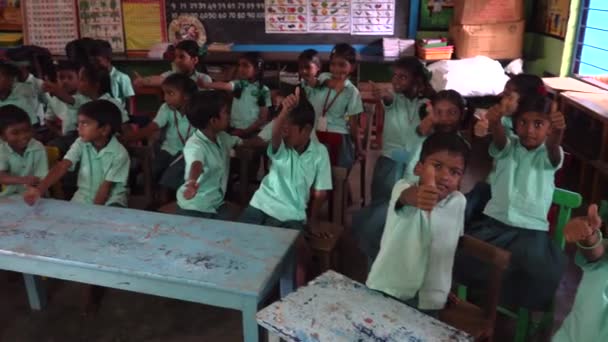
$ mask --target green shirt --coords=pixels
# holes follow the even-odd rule
[[[259,118],[260,112],[260,107],[258,104],[258,97],[263,97],[265,100],[265,107],[270,107],[272,104],[270,96],[270,91],[268,87],[264,86],[260,89],[257,83],[251,83],[247,81],[230,81],[233,91],[238,87],[243,87],[240,98],[233,98],[231,109],[231,127],[238,129],[245,129],[251,126]]]
[[[191,126],[186,116],[168,106],[166,103],[163,103],[153,121],[161,128],[166,128],[165,132],[165,136],[160,149],[167,151],[169,154],[174,156],[182,151],[188,138],[194,134],[195,128]]]
[[[117,204],[127,207],[127,182],[129,173],[130,161],[127,151],[118,141],[115,137],[112,137],[106,146],[99,151],[89,142],[85,142],[78,138],[72,145],[64,157],[64,159],[72,161],[72,166],[71,170],[74,170],[77,163],[80,162],[77,185],[78,189],[72,198],[72,201],[91,205],[103,181],[108,181],[113,183],[108,199],[104,205]]]
[[[25,83],[16,82],[10,93],[5,100],[0,99],[0,106],[10,105],[14,105],[20,108],[25,111],[28,115],[32,124],[33,125],[39,123],[39,119],[37,109],[35,106],[34,95],[34,91],[30,85]]]
[[[27,78],[24,82],[15,82],[15,89],[17,96],[25,99],[29,103],[29,107],[32,111],[32,116],[35,116],[37,121],[44,116],[44,108],[46,101],[45,93],[42,89],[43,81],[35,77],[30,73]]]
[[[28,144],[22,156],[16,152],[5,142],[0,141],[0,171],[6,172],[13,176],[35,176],[42,179],[48,174],[48,161],[45,147],[38,140],[31,139]],[[26,188],[22,185],[3,185],[1,188],[0,197],[18,193],[23,193]]]
[[[411,137],[416,134],[416,129],[420,123],[420,108],[425,105],[426,99],[418,98],[410,99],[402,94],[394,94],[393,102],[389,105],[384,105],[385,111],[382,137],[383,139],[382,146],[382,152],[384,156],[391,158],[391,155],[394,150],[407,150],[413,143]]]
[[[362,100],[358,89],[348,80],[347,80],[342,91],[338,95],[336,91],[325,86],[318,90],[318,94],[309,99],[315,110],[318,119],[325,115],[327,118],[327,131],[336,133],[345,134],[349,133],[347,122],[349,116],[361,114],[364,110]]]
[[[111,90],[114,97],[119,100],[122,105],[124,106],[127,99],[135,95],[131,80],[129,76],[123,73],[112,66],[110,73],[111,85]]]
[[[177,202],[180,208],[188,210],[193,210],[208,213],[216,213],[217,209],[223,204],[226,191],[229,174],[230,162],[230,152],[234,146],[240,143],[241,139],[223,132],[219,133],[216,138],[217,143],[210,141],[199,129],[187,141],[183,151],[186,165],[185,179],[188,180],[189,174],[193,163],[197,161],[201,162],[203,166],[203,170],[197,181],[199,186],[197,193],[192,199],[188,200],[183,197],[183,193],[186,188],[186,184],[182,185],[177,192]]]
[[[605,253],[603,257],[599,260],[594,262],[589,262],[579,253],[577,253],[576,262],[583,270],[583,275],[579,285],[572,309],[564,321],[561,327],[552,339],[552,342],[593,342],[608,341],[608,253]]]
[[[77,130],[77,110],[74,106],[70,106],[65,103],[58,98],[47,94],[47,108],[45,116],[48,119],[53,119],[58,118],[61,120],[62,128],[62,134],[66,135],[65,134],[69,132]]]
[[[212,82],[212,78],[208,75],[207,74],[196,71],[194,73],[190,75],[190,79],[192,79],[198,86],[198,80],[202,78],[205,83],[210,83]],[[162,72],[161,76],[163,79],[171,75],[177,73],[174,71],[167,71],[163,73]],[[198,88],[201,90],[206,90],[204,89]]]
[[[507,144],[500,152],[493,143],[489,150],[491,156],[495,159],[496,169],[491,186],[492,197],[485,208],[484,213],[489,216],[508,225],[535,230],[548,231],[549,227],[547,216],[552,200],[555,187],[554,182],[555,172],[560,168],[563,161],[563,151],[560,147],[561,158],[560,163],[556,168],[551,163],[547,149],[544,144],[533,150],[526,149],[520,142],[518,136],[507,136]]]
[[[418,292],[419,299],[419,309],[436,310],[444,308],[451,285],[453,262],[458,241],[464,230],[464,214],[466,203],[464,195],[457,191],[450,194],[444,199],[429,213],[411,206],[403,206],[397,209],[397,202],[402,192],[414,184],[401,179],[393,188],[379,253],[373,264],[367,280],[367,286],[405,301],[415,297]]]
[[[261,185],[252,198],[250,205],[260,210],[266,214],[282,222],[291,221],[306,221],[306,210],[310,195],[311,188],[319,191],[332,189],[332,182],[329,155],[325,146],[318,142],[311,139],[308,146],[301,155],[295,149],[285,146],[283,142],[274,154],[271,144],[268,148],[268,155],[272,163],[268,174],[264,178]]]
[[[127,112],[123,104],[117,99],[113,97],[108,93],[106,93],[102,95],[96,100],[106,100],[111,102],[116,105],[116,107],[120,110],[123,124],[129,121],[129,117]],[[84,95],[78,93],[72,97],[74,97],[75,103],[70,107],[77,110],[83,105],[87,103],[92,101],[92,99]]]

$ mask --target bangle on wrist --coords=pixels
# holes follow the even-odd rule
[[[579,243],[581,242],[578,242],[576,243],[577,247],[578,247],[585,250],[591,250],[597,248],[603,241],[603,235],[601,231],[602,230],[596,229],[595,234],[597,234],[598,239],[596,243],[595,244],[591,246],[586,246]]]

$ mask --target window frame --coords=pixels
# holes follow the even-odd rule
[[[578,15],[576,38],[574,45],[574,49],[572,57],[571,74],[579,78],[593,78],[595,75],[585,75],[579,73],[581,64],[604,70],[606,75],[608,75],[608,61],[605,65],[599,66],[584,62],[582,59],[583,48],[586,46],[603,50],[608,52],[608,46],[604,48],[586,44],[584,43],[589,11],[591,9],[590,4],[591,0],[580,0],[580,9]],[[608,32],[608,24],[605,31]],[[596,30],[600,28],[592,28]],[[604,83],[603,86],[608,86]]]

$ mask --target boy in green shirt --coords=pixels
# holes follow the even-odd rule
[[[45,177],[48,171],[48,161],[45,147],[39,142],[32,138],[33,131],[30,119],[27,114],[21,109],[13,105],[0,106],[0,197],[18,193],[22,193],[26,190],[25,186],[34,186],[38,184],[41,178]]]
[[[76,140],[64,157],[36,187],[31,187],[24,195],[24,200],[32,206],[45,191],[60,179],[80,161],[80,167],[78,174],[78,189],[71,201],[86,204],[91,204],[127,207],[127,183],[130,161],[127,151],[114,136],[121,128],[121,114],[118,108],[112,102],[104,100],[95,100],[85,104],[79,109],[78,120],[78,130],[80,138]]]
[[[47,108],[45,116],[45,125],[54,133],[55,137],[47,144],[50,146],[55,146],[59,148],[62,154],[65,154],[73,142],[78,138],[77,125],[77,108],[69,106],[56,96],[46,93],[47,101]],[[57,71],[58,85],[67,93],[73,96],[77,93],[79,83],[78,76],[80,67],[75,62],[67,61],[61,61],[57,67]]]
[[[33,107],[32,103],[32,94],[27,96],[22,96],[23,94],[20,90],[21,87],[17,85],[16,79],[20,72],[18,68],[10,63],[0,62],[0,106],[9,105],[9,104],[17,106],[26,112],[30,118],[30,121],[33,126],[37,126],[39,123],[39,119],[37,115],[36,108]]]
[[[97,40],[90,53],[91,62],[95,65],[108,71],[111,79],[111,92],[114,97],[120,101],[123,106],[125,106],[130,97],[135,95],[131,80],[129,76],[116,69],[112,64],[112,48],[109,42],[102,40]]]

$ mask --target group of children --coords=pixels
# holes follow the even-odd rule
[[[77,172],[77,190],[71,200],[79,203],[127,207],[130,160],[126,145],[163,133],[153,169],[153,178],[162,188],[163,203],[176,196],[177,214],[226,220],[231,216],[226,205],[232,150],[238,145],[266,146],[271,168],[238,220],[247,223],[302,230],[317,225],[328,191],[332,190],[331,166],[351,168],[356,160],[364,157],[356,116],[364,111],[359,89],[348,79],[356,65],[356,51],[348,44],[337,44],[330,54],[329,73],[321,73],[322,65],[316,50],[305,50],[297,60],[301,84],[279,104],[276,118],[270,115],[271,100],[269,88],[263,82],[264,63],[259,53],[246,53],[238,60],[237,79],[228,83],[214,82],[200,70],[202,58],[199,46],[194,41],[182,41],[175,46],[174,70],[155,76],[134,76],[134,86],[161,86],[165,99],[153,121],[134,130],[124,104],[134,94],[130,79],[112,66],[109,44],[99,41],[85,61],[61,61],[57,66],[57,81],[19,82],[20,68],[12,63],[0,63],[0,196],[21,193],[28,204],[32,204],[72,169]],[[546,309],[551,303],[565,266],[565,256],[549,237],[547,215],[555,187],[554,174],[562,165],[564,156],[560,145],[565,128],[564,116],[548,101],[539,77],[518,74],[507,83],[501,101],[478,119],[474,129],[477,136],[493,135],[489,152],[495,163],[493,173],[466,196],[458,190],[470,158],[470,144],[458,133],[471,110],[458,92],[451,90],[433,91],[424,67],[416,58],[401,58],[393,64],[392,92],[373,87],[374,96],[385,108],[382,155],[374,167],[372,205],[353,216],[353,227],[371,267],[366,285],[433,314],[445,307],[452,284],[454,262],[470,284],[480,283],[484,266],[456,253],[457,240],[465,233],[512,252],[511,263],[505,278],[503,302],[537,310]],[[63,158],[49,172],[45,147],[34,139],[39,107],[45,107],[44,122],[55,135],[46,144],[60,148]],[[30,85],[30,98],[20,97]],[[575,241],[591,240],[590,233]],[[40,100],[40,106],[34,106],[32,96]],[[595,239],[588,244],[599,247]]]

